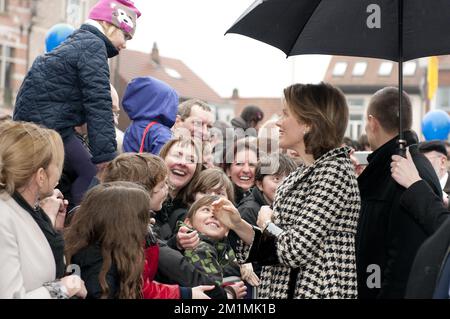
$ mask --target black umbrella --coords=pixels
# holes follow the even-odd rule
[[[400,133],[399,141],[400,151],[404,154],[406,142],[403,137],[402,116],[403,62],[425,56],[450,54],[450,0],[257,0],[250,6],[227,32],[245,35],[278,48],[288,56],[303,54],[325,54],[370,57],[391,60],[399,63],[399,107]]]

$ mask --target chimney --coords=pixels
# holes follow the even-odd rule
[[[239,92],[237,88],[233,89],[232,97],[230,98],[235,99],[239,99]]]
[[[151,54],[151,60],[158,65],[160,65],[160,59],[159,50],[156,42],[154,42]]]

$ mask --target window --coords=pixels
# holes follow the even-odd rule
[[[88,18],[88,17],[90,10],[90,8],[86,0],[81,0],[81,9],[80,7],[81,16],[83,21],[79,22],[82,23]]]
[[[77,26],[80,24],[83,17],[81,17],[81,13],[80,0],[67,0],[66,12],[67,16],[67,21],[70,25]]]
[[[180,73],[174,69],[170,68],[165,68],[165,72],[171,77],[177,79],[181,79],[182,77]]]
[[[345,74],[347,67],[347,63],[345,62],[337,62],[334,67],[333,74],[333,76],[343,76]]]
[[[439,109],[450,110],[450,87],[439,87],[437,91],[436,102],[436,107]]]
[[[0,95],[3,99],[0,99],[0,104],[8,105],[12,105],[12,84],[13,64],[12,59],[14,55],[14,49],[10,47],[0,45]]]
[[[358,140],[361,135],[363,134],[364,126],[363,118],[363,114],[350,114],[349,123],[345,136],[349,137],[353,140]]]
[[[3,13],[7,11],[7,0],[0,0],[0,13]]]
[[[393,63],[391,62],[382,62],[379,69],[378,75],[383,76],[390,76],[393,68]]]
[[[354,65],[353,72],[353,76],[363,76],[365,73],[367,69],[367,62],[358,62]]]
[[[414,75],[416,71],[417,63],[415,62],[407,62],[403,64],[403,75],[406,76],[414,76]]]
[[[347,101],[349,107],[352,108],[363,108],[364,106],[364,99],[362,98],[348,98]]]

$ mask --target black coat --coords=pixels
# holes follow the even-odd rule
[[[81,250],[72,257],[71,264],[77,265],[80,267],[81,277],[85,284],[88,293],[87,298],[90,299],[100,299],[102,296],[102,291],[99,280],[99,276],[103,263],[103,259],[100,244],[91,245]],[[118,294],[120,287],[120,276],[114,261],[112,261],[112,265],[106,275],[106,281],[109,287],[109,299],[113,299],[118,298]]]
[[[235,194],[236,203],[238,203],[237,207],[242,218],[246,221],[252,225],[257,226],[256,224],[259,211],[262,205],[268,205],[264,199],[263,195],[255,185],[249,192],[244,192],[243,189],[234,184]],[[232,248],[236,251],[238,243],[239,238],[236,233],[231,230],[229,233],[228,238],[230,244]]]
[[[419,250],[414,261],[409,277],[406,293],[406,298],[419,299],[431,299],[435,291],[438,280],[444,263],[447,259],[450,247],[450,213],[447,207],[444,206],[440,197],[435,195],[427,183],[423,181],[419,181],[407,189],[403,194],[401,198],[401,205],[406,208],[413,218],[424,227],[428,233],[434,233],[431,237],[426,240]]]
[[[26,121],[43,125],[59,132],[64,139],[74,133],[74,127],[87,123],[89,141],[93,156],[92,163],[99,163],[112,160],[116,155],[117,144],[115,138],[115,132],[110,91],[110,75],[108,63],[108,59],[117,55],[118,51],[106,36],[101,33],[96,27],[84,24],[77,30],[60,46],[54,50],[36,59],[24,80],[17,96],[14,113],[14,120]]]
[[[253,226],[258,226],[256,224],[259,212],[262,206],[269,205],[266,201],[262,192],[255,186],[251,191],[248,196],[244,197],[239,204],[238,209],[240,214],[242,218]]]
[[[179,227],[178,226],[179,222],[184,222],[185,219],[189,209],[186,207],[181,207],[176,209],[170,213],[168,223],[174,236],[176,235]]]
[[[397,151],[396,137],[379,148],[368,157],[369,164],[362,174],[358,177],[358,181],[361,197],[361,208],[356,241],[356,256],[358,276],[358,292],[359,298],[404,298],[409,273],[417,251],[426,239],[428,235],[424,228],[411,218],[404,207],[400,206],[400,199],[405,189],[392,179],[390,170],[391,158]],[[430,163],[423,155],[418,152],[417,147],[411,145],[410,150],[412,157],[421,177],[430,185],[436,195],[442,194],[438,178]],[[379,265],[381,272],[381,287],[370,289],[367,284],[367,280],[374,273],[366,268],[371,265]],[[411,132],[407,131],[405,135],[408,145],[416,144],[417,140]]]
[[[39,207],[35,209],[32,208],[20,194],[17,192],[12,195],[12,196],[15,201],[26,211],[28,212],[35,221],[43,233],[47,240],[49,244],[53,254],[55,260],[56,272],[56,278],[58,279],[64,277],[65,273],[64,246],[64,239],[61,233],[55,230],[50,219],[43,209]]]
[[[250,194],[250,189],[249,191],[245,191],[240,187],[233,183],[234,188],[234,192],[235,198],[234,198],[236,207],[237,206],[239,206],[242,201]]]
[[[179,216],[178,212],[182,212],[187,211],[187,205],[183,203],[181,199],[176,198],[174,199],[168,198],[163,204],[161,211],[157,212],[155,216],[156,223],[154,227],[154,231],[159,239],[166,241],[170,239],[175,234],[173,229],[176,229],[175,224]],[[176,212],[176,216],[171,219],[171,217],[174,212]]]
[[[238,207],[238,210],[242,218],[253,226],[257,226],[257,220],[259,212],[262,206],[267,206],[268,204],[265,199],[263,194],[256,186],[251,190],[250,194],[243,199]],[[262,268],[258,262],[252,262],[254,272],[259,276],[261,272]],[[233,242],[230,238],[230,243],[235,249],[237,240]],[[236,234],[233,231],[232,236]]]
[[[449,176],[447,180],[446,184],[443,189],[444,192],[448,194],[450,193],[450,172],[446,172],[449,173]]]

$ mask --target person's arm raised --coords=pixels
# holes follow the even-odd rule
[[[239,212],[230,201],[224,198],[222,198],[212,203],[214,215],[221,223],[235,232],[247,245],[251,245],[253,243],[254,235],[254,231],[252,226],[244,220],[240,216]]]

